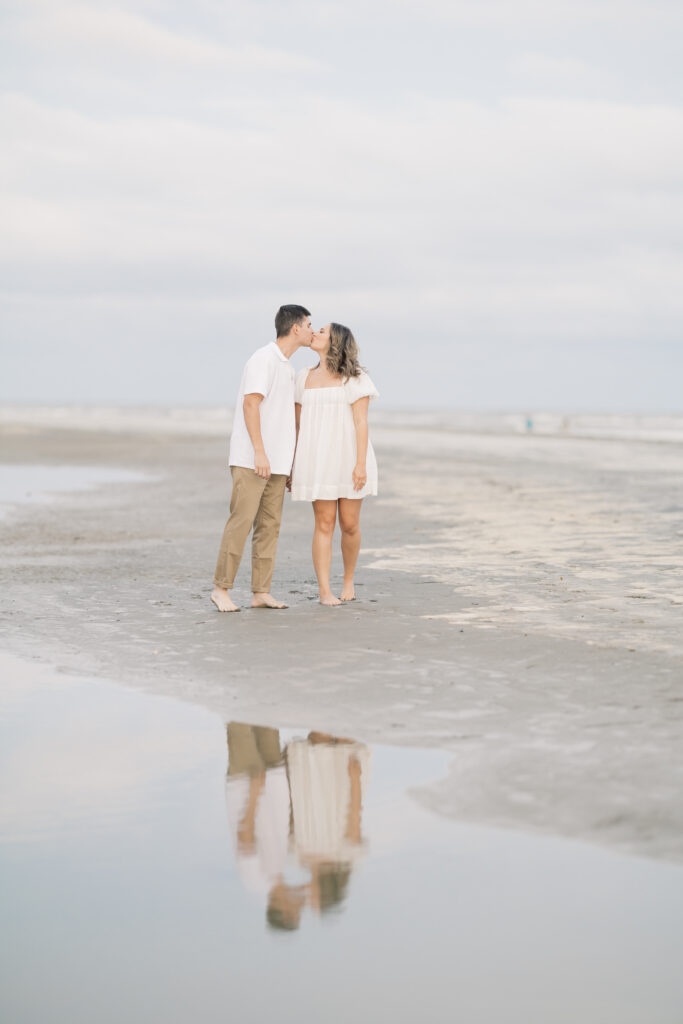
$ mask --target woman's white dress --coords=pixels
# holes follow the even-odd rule
[[[294,844],[299,861],[303,864],[321,860],[351,864],[364,854],[364,844],[349,837],[348,830],[352,793],[348,766],[352,757],[360,764],[361,805],[364,805],[371,767],[370,749],[360,742],[333,744],[329,743],[313,744],[306,740],[294,740],[287,745],[287,767],[290,786]]]
[[[340,498],[360,499],[377,494],[378,472],[375,454],[369,439],[366,459],[367,481],[362,490],[354,490],[352,476],[356,463],[356,435],[351,405],[362,397],[377,398],[378,392],[369,376],[364,372],[338,386],[306,389],[305,385],[310,369],[306,369],[297,374],[295,382],[295,402],[301,405],[300,427],[292,475],[292,499],[296,501],[333,500]]]

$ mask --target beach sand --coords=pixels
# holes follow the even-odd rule
[[[7,509],[0,523],[2,540],[1,647],[15,655],[204,705],[228,719],[324,730],[374,743],[438,747],[453,753],[447,778],[415,795],[428,808],[462,821],[575,837],[651,857],[683,859],[683,494],[683,444],[636,436],[574,436],[560,429],[527,435],[482,422],[459,430],[432,417],[387,415],[371,424],[380,467],[380,497],[365,503],[357,602],[338,609],[320,607],[310,558],[311,510],[307,504],[286,504],[273,592],[291,604],[287,612],[250,611],[220,616],[209,602],[211,579],[230,494],[226,465],[229,423],[221,415],[95,412],[74,416],[5,409],[1,427],[3,470],[65,466],[98,468],[90,488]],[[234,593],[240,604],[248,604],[248,553]]]

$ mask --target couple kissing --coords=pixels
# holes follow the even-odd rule
[[[312,552],[321,605],[336,606],[355,599],[354,574],[361,543],[360,515],[363,498],[377,494],[377,463],[368,433],[369,400],[379,396],[374,384],[359,363],[359,349],[350,328],[333,322],[313,332],[310,312],[301,305],[283,305],[275,316],[276,340],[254,352],[244,367],[236,404],[229,458],[232,486],[230,512],[220,545],[211,600],[220,612],[240,611],[230,595],[249,534],[252,530],[252,608],[282,609],[288,607],[270,594],[285,492],[289,488],[294,501],[311,501],[314,514]],[[333,595],[330,583],[332,540],[338,517],[345,578],[340,596]],[[310,348],[319,358],[318,364],[295,375],[289,359],[299,348]]]

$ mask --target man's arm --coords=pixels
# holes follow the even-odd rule
[[[260,798],[265,786],[265,772],[263,771],[256,775],[250,777],[248,799],[241,819],[238,824],[237,831],[238,850],[242,855],[253,853],[255,849],[255,824],[257,811]]]
[[[270,464],[266,454],[261,433],[260,406],[264,396],[258,393],[250,393],[245,395],[243,405],[244,418],[247,430],[254,449],[254,463],[256,475],[268,480],[271,474]]]
[[[295,443],[295,455],[296,453],[296,448],[298,444],[298,440],[300,428],[301,409],[302,407],[298,401],[295,405],[295,428],[296,432]],[[292,485],[292,476],[293,466],[287,479],[286,486],[287,490],[291,493]]]

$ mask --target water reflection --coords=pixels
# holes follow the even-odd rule
[[[351,873],[365,847],[362,830],[363,802],[370,775],[371,756],[369,748],[360,742],[315,731],[283,744],[277,729],[235,722],[227,724],[228,766],[226,777],[226,805],[239,875],[245,887],[266,902],[266,919],[272,929],[297,930],[306,907],[320,916],[341,908],[347,895]]]
[[[0,1020],[25,1024],[69,1024],[96,1019],[97,1024],[224,1023],[234,1007],[245,1024],[278,1018],[278,1024],[391,1019],[392,1024],[440,1023],[454,1016],[480,1024],[575,1023],[671,1024],[682,1019],[683,880],[681,866],[618,854],[582,843],[473,826],[437,815],[420,803],[446,775],[451,754],[374,745],[371,757],[362,743],[230,723],[227,784],[224,721],[198,707],[88,680],[75,680],[0,656],[0,758],[4,792],[0,808],[3,952],[0,962]],[[222,788],[226,791],[237,858],[229,851]],[[367,833],[372,853],[358,867]],[[300,926],[294,936],[273,930]],[[335,927],[314,927],[332,916]]]

